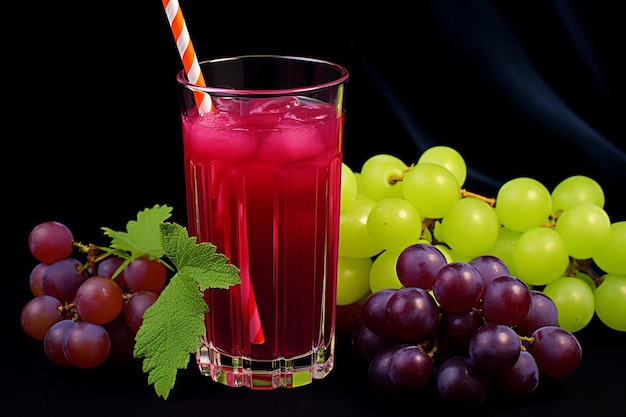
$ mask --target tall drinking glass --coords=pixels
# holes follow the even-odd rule
[[[333,369],[334,351],[340,190],[344,115],[344,88],[350,74],[345,68],[334,63],[305,57],[251,55],[205,61],[200,64],[206,87],[191,84],[182,71],[177,77],[180,93],[189,233],[200,241],[210,242],[240,269],[241,284],[226,289],[210,289],[203,293],[209,310],[206,316],[206,336],[201,342],[196,357],[200,372],[225,385],[264,389],[302,386],[324,377]]]

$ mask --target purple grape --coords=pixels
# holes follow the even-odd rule
[[[456,408],[465,408],[463,407],[477,408],[483,406],[486,402],[489,396],[490,390],[490,385],[486,376],[477,368],[472,364],[469,358],[462,356],[454,356],[444,361],[435,373],[435,384],[437,392],[439,396],[445,405]]]
[[[386,311],[386,306],[390,297],[396,293],[397,289],[384,289],[372,293],[364,302],[362,308],[362,319],[364,324],[373,332],[382,336],[391,336],[392,334],[387,318]]]
[[[441,267],[436,276],[433,285],[433,292],[442,309],[451,312],[466,312],[475,308],[479,308],[483,294],[484,288],[483,280],[478,270],[468,263],[460,262],[453,262]]]
[[[497,385],[500,391],[511,397],[518,398],[523,398],[528,397],[536,391],[539,383],[540,373],[534,358],[528,351],[521,351],[518,359],[514,366],[512,367],[497,379]]]
[[[423,387],[429,382],[434,372],[434,365],[432,360],[422,348],[414,345],[402,346],[396,349],[391,356],[388,370],[389,374],[388,377],[391,384],[396,390],[415,390]]]
[[[111,347],[107,361],[116,365],[129,365],[135,361],[133,354],[135,343],[135,333],[127,325],[123,314],[119,314],[114,320],[103,325],[105,328],[111,340]]]
[[[380,352],[386,348],[402,343],[399,339],[387,336],[382,336],[370,330],[365,324],[361,322],[352,334],[351,343],[352,351],[361,359],[368,363]]]
[[[557,326],[543,326],[534,331],[531,336],[534,340],[527,349],[533,356],[541,373],[545,374],[552,377],[562,377],[571,374],[579,365],[582,358],[582,349],[580,344],[574,335],[568,331]]]
[[[388,391],[393,390],[393,385],[389,377],[389,369],[392,356],[398,346],[396,345],[384,349],[375,356],[370,362],[368,370],[368,376],[371,386],[375,389],[381,391]]]
[[[44,294],[52,296],[56,298],[62,303],[69,303],[73,301],[76,292],[79,286],[89,277],[88,273],[79,260],[75,258],[69,257],[55,262],[49,265],[44,272],[42,278],[42,289]]]
[[[491,255],[482,255],[474,258],[469,263],[477,269],[482,276],[485,288],[493,279],[498,277],[511,274],[505,263],[498,257]]]
[[[517,330],[528,333],[531,333],[540,327],[551,325],[557,325],[558,315],[557,307],[551,298],[540,291],[536,290],[531,290],[532,301],[530,310],[528,316],[517,326]]]
[[[123,258],[116,256],[110,256],[101,260],[96,266],[96,270],[95,275],[102,276],[110,278],[117,272],[120,267],[125,261]],[[122,290],[126,292],[130,292],[130,288],[125,278],[123,268],[114,278],[115,282],[119,285]]]
[[[396,265],[396,271],[399,281],[406,287],[418,287],[427,290],[431,290],[436,275],[441,267],[446,265],[447,261],[444,255],[435,247],[429,244],[419,243],[407,247],[399,254]]]
[[[433,297],[424,289],[416,287],[409,287],[397,290],[387,301],[386,312],[387,319],[391,333],[394,336],[408,340],[419,340],[434,333],[437,328],[439,317],[439,309]]]
[[[476,330],[484,324],[482,314],[476,310],[472,310],[468,312],[456,313],[445,311],[441,314],[440,325],[441,334],[445,341],[454,348],[466,350],[469,346],[469,343]]]
[[[149,291],[137,291],[127,300],[122,313],[129,328],[135,333],[137,333],[143,321],[144,312],[155,303],[159,296],[159,294]]]
[[[477,330],[470,341],[469,348],[469,356],[477,367],[490,376],[501,374],[511,368],[518,360],[521,349],[521,342],[517,334],[512,328],[505,325],[493,323],[486,323]]]
[[[516,326],[524,321],[530,312],[532,297],[529,289],[524,282],[513,276],[507,275],[495,279],[485,287],[483,295],[482,308],[483,315],[487,322],[499,323],[509,326]]]
[[[46,334],[44,340],[44,351],[48,359],[53,363],[59,366],[65,366],[63,367],[71,366],[71,362],[66,358],[63,348],[65,339],[68,329],[72,327],[76,322],[70,319],[64,319],[59,321],[52,326]]]

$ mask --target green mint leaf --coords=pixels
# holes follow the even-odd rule
[[[142,323],[135,337],[134,357],[144,357],[142,368],[145,373],[149,373],[148,384],[154,384],[155,392],[166,400],[174,386],[178,369],[186,369],[191,354],[195,352],[199,346],[200,338],[205,334],[204,315],[208,310],[201,293],[193,282],[186,281],[185,277],[177,274],[172,277],[170,281],[153,304],[145,311]]]
[[[204,242],[198,244],[195,237],[189,237],[187,229],[175,223],[160,223],[162,246],[166,255],[174,265],[177,271],[155,302],[144,314],[142,323],[135,337],[134,357],[144,357],[143,366],[144,372],[149,373],[148,383],[153,384],[157,395],[167,399],[175,384],[177,371],[187,367],[191,355],[196,352],[201,339],[205,334],[204,315],[209,310],[200,291],[209,288],[224,288],[240,283],[239,269],[228,262],[224,255],[217,253],[214,245]]]
[[[162,245],[168,256],[180,274],[184,274],[186,279],[193,280],[202,291],[208,288],[227,288],[232,285],[241,283],[239,275],[239,270],[236,266],[229,264],[226,256],[217,252],[215,246],[207,242],[197,243],[195,237],[189,238],[187,229],[175,223],[162,223],[161,228],[161,239]]]
[[[151,258],[156,259],[162,258],[165,252],[161,244],[160,233],[160,224],[171,217],[172,208],[165,205],[156,205],[151,208],[147,208],[137,214],[137,220],[132,220],[127,223],[127,232],[115,231],[106,227],[101,227],[106,235],[112,238],[110,248],[100,248],[105,251],[123,257],[129,261],[142,256],[147,255]]]

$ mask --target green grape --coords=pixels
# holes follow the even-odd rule
[[[541,183],[534,179],[526,177],[519,177],[508,181],[501,186],[497,193],[496,200],[495,210],[501,224],[513,230],[522,232],[541,225],[550,217],[552,205],[550,193],[546,187]]]
[[[433,239],[431,231],[427,228],[425,228],[423,227],[421,240],[425,241],[426,244],[427,243],[432,244]],[[420,242],[420,243],[424,243],[425,242]]]
[[[402,250],[395,249],[393,250],[386,250],[379,254],[374,260],[370,269],[369,282],[370,289],[372,293],[385,289],[399,289],[403,287],[397,275],[396,269],[396,265],[399,255]]]
[[[373,262],[371,258],[356,258],[338,257],[338,264],[336,305],[347,305],[356,302],[369,293],[370,289],[369,282],[369,276],[371,267]]]
[[[570,277],[560,277],[545,286],[542,292],[553,300],[557,308],[558,314],[558,326],[571,332],[576,332],[582,329],[589,324],[594,315],[595,309],[595,304],[594,291],[583,280]]]
[[[604,244],[593,257],[593,260],[600,269],[607,273],[622,275],[626,275],[626,221],[619,221],[611,224],[610,235]]]
[[[441,243],[445,242],[444,238],[443,237],[443,229],[442,225],[441,220],[434,222],[434,226],[432,232],[432,234],[431,243],[435,238],[437,242]]]
[[[403,176],[403,197],[417,208],[418,211],[423,218],[439,219],[445,217],[456,203],[461,197],[460,188],[455,176],[447,169],[440,165],[429,163],[422,163],[414,166]]]
[[[355,181],[356,179],[356,194],[363,194],[362,184],[361,177],[361,173],[359,172],[354,172],[353,170]]]
[[[569,263],[569,257],[566,246],[559,234],[553,229],[545,227],[536,227],[523,232],[518,238],[511,256],[513,269],[515,270],[518,278],[522,280],[528,285],[546,285],[564,275]]]
[[[349,207],[354,201],[355,197],[357,193],[357,180],[353,172],[349,166],[342,162],[341,183],[340,208],[342,212]]]
[[[470,258],[483,254],[488,250],[493,247],[497,239],[500,227],[498,219],[492,207],[485,202],[479,199],[471,197],[459,199],[454,206],[442,220],[442,225],[444,240],[453,251]]]
[[[499,230],[497,239],[493,246],[485,252],[485,254],[494,256],[502,260],[509,270],[510,275],[516,276],[517,275],[513,267],[512,256],[513,250],[518,239],[522,232],[512,230],[502,225]]]
[[[443,166],[453,174],[461,188],[465,182],[467,174],[467,168],[465,160],[457,150],[448,146],[433,146],[425,150],[418,159],[417,164],[424,163],[432,163]]]
[[[383,249],[370,235],[367,229],[367,220],[370,212],[376,203],[376,201],[362,194],[357,194],[352,205],[340,214],[339,239],[339,246],[338,250],[339,256],[358,258],[370,257],[380,253]]]
[[[626,331],[626,275],[621,275],[609,273],[602,276],[602,283],[596,289],[594,293],[596,313],[601,322],[610,328],[622,332]]]
[[[582,280],[592,291],[595,291],[596,287],[596,282],[587,274],[577,269],[574,272],[575,275],[571,278]]]
[[[450,263],[455,261],[456,256],[453,256],[453,254],[450,248],[443,244],[435,244],[434,246],[443,254],[446,259],[447,263]]]
[[[396,197],[401,198],[403,185],[401,179],[408,166],[401,160],[394,156],[386,154],[377,154],[366,160],[360,171],[361,187],[364,194],[376,201],[390,197]]]
[[[370,212],[367,222],[367,228],[370,235],[379,245],[385,249],[403,249],[419,240],[422,232],[422,219],[416,208],[412,204],[405,200],[400,198],[386,198],[377,202]]]
[[[587,259],[592,258],[611,236],[611,222],[608,215],[602,208],[592,204],[586,203],[582,203],[563,211],[556,221],[555,229],[563,239],[568,249],[569,255],[576,259]]]
[[[451,258],[450,262],[458,262],[469,263],[473,257],[474,256],[470,256],[459,253],[459,252],[452,249],[448,249]]]
[[[586,203],[593,204],[603,209],[605,202],[605,196],[602,188],[596,181],[589,177],[581,175],[576,175],[566,178],[556,185],[551,194],[552,200],[552,214],[556,214],[559,211],[563,211],[582,203]]]

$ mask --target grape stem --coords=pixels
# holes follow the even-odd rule
[[[567,277],[576,277],[576,270],[590,277],[593,281],[597,288],[602,283],[603,279],[592,269],[593,261],[592,259],[584,259],[584,260],[572,258],[570,256],[570,262],[568,268]]]
[[[535,338],[531,336],[523,336],[518,334],[518,338],[520,339],[521,343],[521,351],[526,351],[527,349],[527,344],[530,345],[534,344]]]
[[[494,207],[496,203],[496,199],[492,197],[488,197],[480,195],[481,194],[474,193],[465,189],[460,190],[461,194],[461,198],[471,197],[479,199],[486,202],[487,203],[492,207]]]
[[[394,185],[399,182],[403,180],[404,175],[412,169],[415,165],[414,163],[409,166],[399,175],[393,174],[389,176],[388,181],[389,185]]]
[[[433,359],[437,353],[438,351],[438,338],[436,337],[432,337],[434,338],[430,339],[417,343],[416,342],[416,346],[420,348],[427,354],[429,358]]]
[[[550,215],[547,222],[542,223],[541,226],[546,227],[548,227],[554,229],[556,225],[556,223],[559,217],[562,213],[562,210],[558,210],[554,215]]]
[[[445,243],[443,242],[438,241],[435,235],[435,224],[437,220],[438,219],[429,218],[425,218],[422,222],[422,232],[420,238],[422,239],[426,239],[426,235],[425,237],[424,232],[427,228],[430,232],[431,238],[431,244],[433,245]]]
[[[98,257],[100,253],[100,248],[92,243],[84,244],[80,242],[73,241],[73,246],[77,248],[81,252],[87,254],[87,263],[83,266],[83,270],[89,271],[94,270],[96,264],[103,259],[111,255],[111,253],[107,253],[103,254]]]
[[[76,322],[81,320],[81,318],[78,313],[76,309],[76,304],[74,303],[67,303],[67,302],[62,305],[58,307],[59,316],[60,315],[65,316],[71,319]]]

